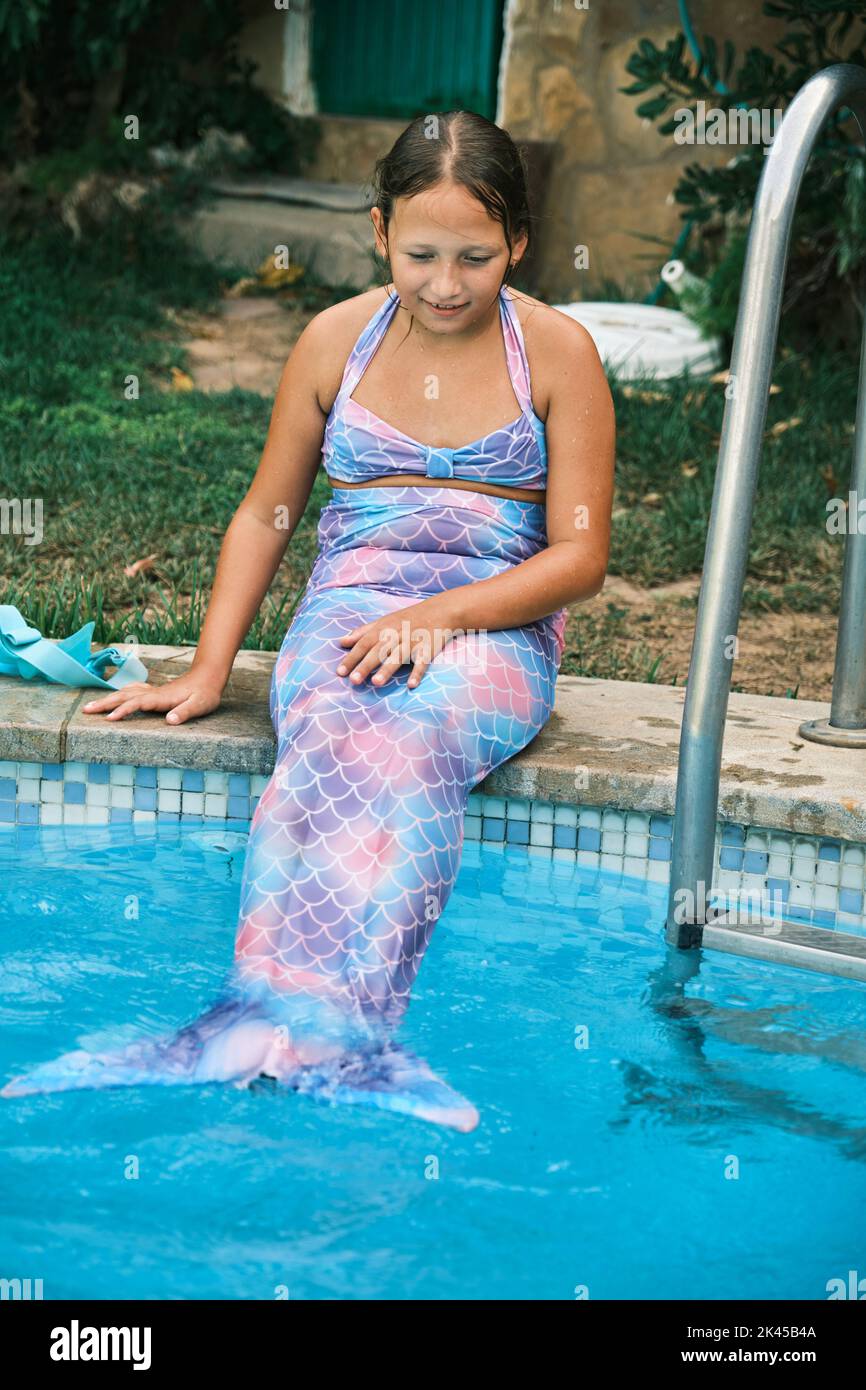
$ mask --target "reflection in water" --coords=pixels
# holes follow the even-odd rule
[[[769,1124],[799,1136],[833,1141],[844,1156],[866,1163],[866,1126],[853,1128],[787,1096],[781,1089],[751,1084],[732,1075],[728,1063],[706,1058],[705,1047],[710,1035],[731,1044],[757,1048],[775,1055],[785,1053],[814,1057],[853,1069],[866,1076],[866,1043],[859,1034],[845,1033],[827,1037],[810,1036],[806,1031],[779,1027],[779,1020],[798,1006],[780,1005],[771,1008],[733,1009],[685,995],[685,985],[698,975],[703,958],[701,950],[684,951],[671,946],[660,966],[650,974],[644,999],[663,1026],[664,1035],[676,1054],[678,1074],[658,1075],[644,1065],[626,1060],[619,1061],[625,1089],[622,1114],[610,1127],[623,1128],[649,1109],[660,1122],[693,1128],[725,1121],[742,1125]]]

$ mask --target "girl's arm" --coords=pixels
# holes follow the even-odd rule
[[[309,499],[320,458],[326,415],[319,403],[317,387],[325,354],[333,343],[331,311],[325,310],[305,327],[288,357],[275,398],[265,445],[254,479],[230,522],[221,545],[213,587],[195,656],[186,674],[160,685],[136,682],[82,706],[85,713],[105,713],[114,721],[138,710],[167,711],[167,720],[174,724],[209,713],[217,707],[237,653],[268,590]]]
[[[373,681],[378,685],[410,658],[410,647],[421,651],[409,679],[414,686],[426,667],[455,632],[492,630],[524,625],[598,593],[604,584],[609,554],[615,454],[615,417],[612,397],[599,355],[589,332],[567,316],[552,310],[543,327],[544,377],[550,383],[548,415],[545,427],[548,457],[547,504],[548,548],[496,577],[456,587],[392,614],[380,623],[364,625],[340,640],[349,650],[337,670],[357,682],[376,669]]]

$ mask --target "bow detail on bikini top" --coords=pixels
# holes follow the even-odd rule
[[[512,301],[501,288],[499,294],[500,313],[509,374],[522,411],[519,418],[481,438],[456,448],[429,446],[407,435],[350,398],[383,338],[400,299],[391,294],[368,321],[349,355],[339,390],[325,426],[322,456],[326,472],[336,480],[355,483],[395,473],[420,474],[432,478],[455,478],[532,489],[546,488],[547,458],[544,424],[533,411],[529,372],[522,329]]]

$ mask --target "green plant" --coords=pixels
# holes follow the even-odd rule
[[[140,151],[169,140],[183,147],[195,141],[203,128],[214,125],[246,135],[259,165],[296,173],[302,165],[302,149],[316,123],[293,117],[251,82],[255,65],[238,57],[237,40],[247,15],[238,0],[113,0],[77,0],[73,5],[56,5],[47,0],[0,0],[0,160],[10,165],[60,151],[73,152],[93,141],[100,150],[89,166],[128,169],[140,163]],[[119,138],[118,125],[130,114],[139,119],[140,140]]]
[[[630,96],[647,96],[636,108],[637,115],[657,122],[660,135],[672,136],[687,110],[695,115],[702,100],[706,110],[728,112],[737,108],[772,113],[788,106],[807,79],[837,61],[866,66],[866,9],[862,2],[841,4],[826,0],[764,0],[763,14],[784,21],[786,28],[771,54],[751,46],[735,71],[737,56],[734,44],[726,39],[720,55],[716,39],[706,34],[699,41],[701,60],[686,53],[687,33],[678,34],[662,49],[643,37],[625,65],[635,82],[619,90]],[[827,121],[805,173],[798,198],[787,269],[780,336],[801,343],[820,330],[842,343],[858,336],[866,298],[866,151],[861,143],[851,144],[852,113],[843,107]],[[696,224],[703,233],[698,249],[687,258],[688,268],[710,280],[711,302],[700,323],[706,331],[733,334],[746,242],[746,229],[766,156],[766,144],[745,140],[726,163],[688,164],[673,192],[685,222]]]

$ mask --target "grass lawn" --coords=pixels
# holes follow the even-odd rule
[[[165,389],[185,360],[176,311],[207,311],[241,272],[198,260],[183,240],[114,228],[80,249],[51,231],[0,248],[0,447],[2,498],[42,498],[44,535],[40,545],[27,545],[22,534],[0,534],[0,603],[13,604],[48,637],[61,637],[94,618],[96,643],[197,641],[222,536],[258,464],[267,430],[272,398],[237,389],[221,394]],[[817,353],[808,360],[783,349],[777,361],[767,420],[743,612],[769,625],[783,613],[825,614],[835,627],[844,540],[825,531],[827,498],[847,495],[859,362]],[[723,386],[678,381],[657,387],[612,382],[617,412],[617,481],[610,572],[648,590],[700,574],[724,402]],[[650,624],[629,644],[620,640],[632,617],[628,603],[597,600],[573,610],[563,670],[575,674],[683,681],[684,670],[670,674]],[[315,522],[330,489],[320,476],[283,564],[243,646],[277,650],[315,554]],[[326,304],[353,293],[311,286],[280,292],[310,316]],[[124,567],[150,554],[158,557],[152,568],[127,577]],[[693,622],[694,597],[682,599]]]

